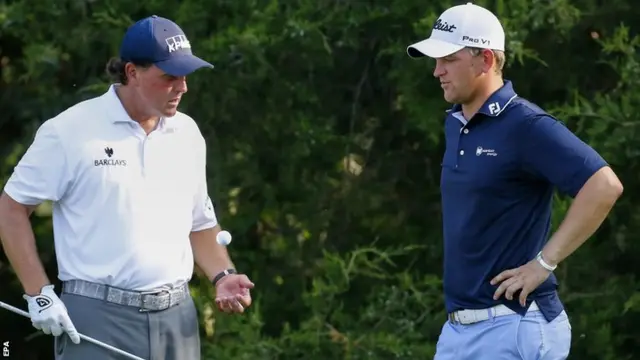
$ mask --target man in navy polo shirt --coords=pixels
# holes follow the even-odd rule
[[[544,110],[517,95],[511,83],[502,79],[505,36],[501,23],[494,14],[483,8],[469,3],[449,8],[437,20],[429,38],[408,47],[408,55],[415,58],[426,56],[436,59],[434,77],[439,77],[446,101],[455,104],[445,119],[446,148],[442,164],[441,182],[444,237],[444,289],[448,320],[443,327],[437,346],[436,360],[531,359],[555,360],[568,358],[571,344],[571,330],[569,320],[557,292],[557,280],[553,273],[557,265],[574,251],[597,230],[622,192],[622,184],[602,157]],[[552,198],[555,188],[575,199],[559,229],[550,237]]]

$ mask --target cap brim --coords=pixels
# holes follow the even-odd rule
[[[166,73],[175,76],[186,76],[199,69],[204,67],[213,68],[213,65],[191,54],[186,54],[179,56],[173,56],[166,60],[154,63],[159,68]]]
[[[413,58],[418,58],[426,56],[432,58],[440,58],[448,56],[458,51],[465,46],[454,44],[440,40],[430,38],[419,42],[412,45],[408,46],[407,51],[408,55]]]

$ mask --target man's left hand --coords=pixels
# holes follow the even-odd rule
[[[246,308],[250,306],[252,301],[250,291],[255,286],[246,275],[238,274],[229,274],[220,279],[216,285],[216,297],[215,301],[219,309],[222,311],[230,313],[242,313]]]
[[[491,285],[496,285],[500,284],[494,295],[494,300],[498,299],[504,294],[506,299],[513,300],[513,295],[520,289],[519,303],[525,308],[527,296],[533,291],[549,277],[551,272],[546,269],[534,259],[530,261],[526,264],[517,268],[504,271],[491,280]]]

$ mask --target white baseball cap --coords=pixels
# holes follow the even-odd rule
[[[504,51],[505,43],[505,35],[504,30],[498,18],[491,11],[470,2],[469,3],[452,7],[443,12],[434,25],[429,38],[408,46],[407,52],[410,57],[417,58],[425,56],[433,58],[440,58],[453,54],[466,46]]]

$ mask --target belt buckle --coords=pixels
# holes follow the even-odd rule
[[[140,294],[141,304],[139,311],[142,312],[157,311],[164,310],[170,306],[170,300],[166,307],[158,308],[150,308],[146,306],[149,302],[149,297],[153,296],[157,298],[161,293],[164,296],[172,294],[167,290],[163,289],[161,290],[141,292]]]
[[[178,288],[171,289],[169,292],[169,307],[172,307],[182,301],[185,296],[185,292],[183,287],[176,287]]]
[[[455,315],[455,312],[451,312],[453,313],[449,313],[448,316],[449,321],[453,324],[456,324],[457,322]]]

